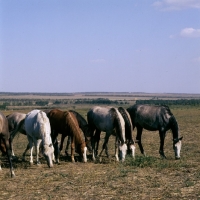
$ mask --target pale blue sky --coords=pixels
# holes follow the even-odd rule
[[[194,0],[81,0],[0,0],[0,92],[135,92],[168,93],[200,93],[200,0]]]

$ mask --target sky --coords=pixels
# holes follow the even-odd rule
[[[73,0],[0,0],[0,92],[45,92],[52,93],[91,92],[136,92],[159,93],[200,93],[200,0],[194,0]]]

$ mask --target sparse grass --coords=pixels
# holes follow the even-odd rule
[[[54,199],[108,199],[196,199],[200,199],[200,155],[199,157],[200,150],[199,146],[200,136],[200,108],[183,107],[173,107],[172,111],[178,121],[180,133],[183,137],[181,155],[181,160],[174,160],[174,153],[172,147],[172,137],[170,132],[167,134],[165,142],[165,153],[168,159],[161,159],[158,152],[159,146],[159,136],[157,132],[152,132],[144,131],[142,138],[143,146],[147,155],[145,158],[139,151],[138,145],[136,148],[136,158],[134,159],[128,154],[124,163],[116,162],[114,155],[114,138],[112,135],[108,144],[110,159],[103,155],[101,164],[98,160],[95,164],[91,159],[91,155],[88,153],[88,163],[83,163],[79,162],[73,163],[65,155],[61,155],[61,165],[55,164],[53,168],[49,169],[44,158],[41,158],[41,167],[35,165],[29,166],[29,153],[26,157],[26,162],[21,162],[22,154],[27,144],[27,140],[26,136],[19,134],[14,141],[14,149],[18,160],[13,162],[15,170],[16,178],[10,179],[9,168],[6,158],[1,159],[2,163],[2,170],[0,173],[1,186],[0,191],[0,199]],[[85,117],[88,108],[84,107],[83,109],[76,109]],[[100,148],[104,139],[104,133],[101,133]]]

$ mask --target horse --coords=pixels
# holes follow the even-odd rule
[[[8,124],[10,135],[11,146],[12,156],[14,157],[13,144],[12,145],[14,137],[16,136],[18,132],[22,133],[22,134],[26,135],[25,127],[24,126],[24,122],[26,115],[27,114],[16,112],[15,112],[11,114],[6,116],[7,120],[8,120]]]
[[[143,128],[150,131],[159,131],[160,140],[160,144],[159,153],[161,157],[166,158],[165,154],[164,153],[164,141],[166,134],[167,131],[171,129],[173,137],[173,147],[175,154],[175,158],[178,159],[180,158],[181,142],[181,141],[183,137],[179,137],[179,131],[178,124],[174,116],[170,110],[168,106],[162,105],[137,105],[137,104],[127,108],[127,110],[131,117],[132,124],[133,126],[133,130],[136,126],[137,130],[137,134],[136,138],[138,142],[139,147],[142,154],[146,155],[143,148],[142,144],[141,139]]]
[[[105,107],[95,106],[88,111],[87,116],[88,124],[90,128],[92,139],[91,137],[93,160],[95,160],[95,156],[97,156],[98,154],[98,149],[101,131],[107,132],[106,133],[106,134],[102,150],[99,155],[99,157],[100,157],[105,148],[105,152],[108,158],[109,157],[108,152],[107,145],[109,138],[111,134],[115,134],[116,138],[115,143],[115,153],[116,161],[119,161],[118,152],[120,148],[120,158],[123,162],[125,159],[127,147],[127,146],[125,142],[125,123],[123,118],[117,109],[112,107]],[[95,149],[95,145],[96,143],[96,147]]]
[[[54,148],[52,142],[51,135],[51,129],[49,120],[47,116],[43,111],[39,110],[33,110],[27,114],[24,122],[25,128],[25,129],[29,143],[23,154],[23,160],[25,160],[25,156],[27,151],[31,148],[30,164],[33,164],[33,155],[32,157],[33,146],[34,144],[36,151],[36,162],[39,166],[40,163],[39,158],[39,148],[42,141],[43,154],[46,160],[49,167],[53,167],[54,153]]]
[[[73,113],[76,118],[79,125],[79,128],[83,131],[85,138],[86,145],[88,150],[91,152],[92,150],[90,142],[91,140],[90,141],[90,136],[89,127],[87,121],[77,112],[73,110],[69,110],[70,113]],[[68,149],[71,142],[71,138],[72,137],[68,136],[67,145],[66,144],[65,154],[68,155]],[[64,134],[62,134],[60,147],[60,151],[62,151],[64,140],[67,135],[66,133]]]
[[[135,143],[137,143],[137,141],[134,141],[133,136],[133,128],[130,116],[126,109],[122,108],[124,107],[119,107],[118,110],[122,116],[125,122],[125,135],[127,147],[130,152],[131,150],[132,157],[135,158]]]
[[[86,154],[87,148],[85,143],[85,139],[83,135],[81,130],[80,130],[78,122],[75,116],[72,112],[66,111],[64,112],[58,109],[52,109],[48,114],[49,119],[50,121],[52,133],[52,141],[54,142],[56,139],[59,133],[63,135],[69,135],[71,138],[71,156],[72,162],[75,162],[74,158],[74,154],[75,150],[82,158],[83,162],[87,162],[87,158]],[[59,161],[59,154],[55,155],[58,163]]]
[[[10,169],[11,177],[15,177],[15,174],[13,169],[11,157],[13,156],[11,156],[10,139],[10,135],[8,127],[8,121],[5,115],[1,112],[0,113],[0,140],[3,144],[2,143],[0,150],[1,148],[2,153],[5,153],[5,148],[6,150],[6,151],[9,163]],[[0,168],[1,170],[1,166],[0,164]]]

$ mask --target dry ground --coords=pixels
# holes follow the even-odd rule
[[[41,158],[41,166],[29,166],[29,155],[27,155],[26,162],[22,162],[21,157],[27,143],[27,139],[25,135],[20,135],[14,139],[14,146],[15,154],[19,157],[18,161],[13,162],[16,176],[15,178],[10,178],[9,169],[6,158],[2,158],[2,170],[0,174],[1,187],[0,188],[0,199],[92,199],[183,199],[200,199],[200,150],[199,146],[200,136],[200,108],[191,108],[184,107],[171,109],[179,124],[180,134],[184,137],[182,143],[181,160],[174,160],[174,153],[172,147],[172,137],[169,131],[165,141],[165,152],[167,160],[160,159],[158,152],[159,146],[159,137],[157,132],[152,132],[144,131],[142,139],[144,148],[148,156],[144,158],[139,151],[138,145],[136,151],[136,159],[134,160],[128,155],[124,163],[116,163],[114,157],[114,137],[111,137],[109,143],[109,151],[112,159],[104,157],[102,163],[92,161],[89,153],[88,156],[88,163],[83,163],[78,161],[75,163],[71,163],[70,159],[64,155],[61,156],[61,165],[54,165],[54,168],[50,169],[47,166],[44,158]],[[101,144],[105,135],[102,132]]]

